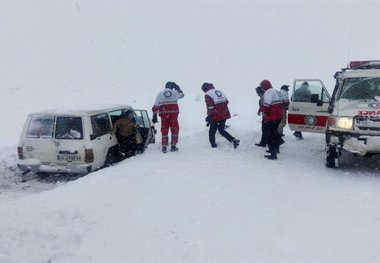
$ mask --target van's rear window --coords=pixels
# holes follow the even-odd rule
[[[54,117],[52,116],[42,116],[44,117],[38,116],[34,116],[36,117],[32,117],[28,127],[26,137],[31,138],[52,138],[54,125]]]
[[[56,139],[83,139],[82,117],[57,117],[56,123],[55,136]]]

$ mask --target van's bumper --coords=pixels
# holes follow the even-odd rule
[[[339,145],[346,151],[364,156],[368,154],[380,154],[380,135],[366,135],[349,132],[335,131],[331,130],[327,130],[327,134],[330,140],[330,145]]]
[[[91,164],[69,164],[65,165],[49,164],[40,164],[42,163],[38,160],[34,159],[29,159],[27,160],[19,160],[18,165],[19,169],[23,172],[30,172],[28,171],[35,172],[57,173],[78,174],[86,174],[90,172],[91,172],[92,168]]]

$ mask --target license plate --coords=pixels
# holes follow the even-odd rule
[[[70,161],[68,162],[77,161],[81,161],[81,157],[80,155],[66,154],[60,154],[58,155],[57,156],[57,160],[60,161]]]

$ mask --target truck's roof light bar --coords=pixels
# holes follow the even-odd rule
[[[351,61],[348,66],[349,69],[380,69],[380,60],[370,60],[366,61]]]

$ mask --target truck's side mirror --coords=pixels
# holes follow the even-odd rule
[[[327,112],[331,114],[333,111],[334,107],[331,102],[328,107]]]
[[[317,103],[321,100],[319,100],[319,95],[317,94],[311,94],[311,103]]]

